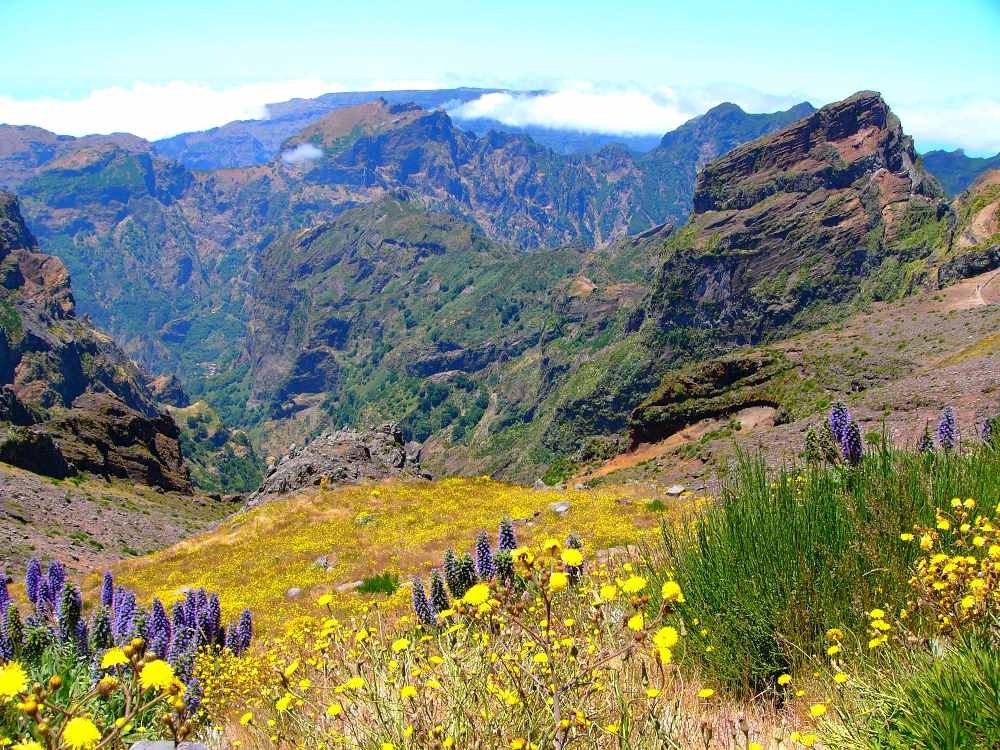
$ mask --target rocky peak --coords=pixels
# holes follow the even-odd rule
[[[0,260],[6,257],[12,250],[33,248],[36,244],[35,239],[27,227],[21,214],[18,202],[15,195],[0,191]]]
[[[878,93],[865,91],[825,107],[783,129],[739,147],[706,166],[697,178],[692,219],[670,242],[670,252],[652,295],[651,311],[663,326],[712,326],[716,335],[728,335],[738,342],[752,341],[792,321],[807,305],[844,303],[857,293],[863,278],[878,273],[885,262],[891,265],[930,255],[932,239],[914,239],[922,227],[939,222],[948,210],[936,181],[918,165],[911,139]]]
[[[916,156],[911,138],[903,133],[901,124],[878,92],[864,91],[825,107],[782,130],[739,147],[706,167],[698,177],[694,198],[695,213],[733,209],[746,209],[778,192],[789,190],[800,192],[822,189],[843,189],[861,177],[885,170],[910,183],[907,187],[910,192],[933,196],[941,195],[940,189],[932,177],[916,168]]]

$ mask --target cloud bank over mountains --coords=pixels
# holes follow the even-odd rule
[[[152,140],[223,125],[234,120],[266,118],[267,104],[295,98],[311,98],[326,93],[349,90],[340,83],[315,78],[266,83],[248,83],[218,89],[185,80],[156,85],[137,81],[132,86],[97,89],[78,99],[43,98],[28,100],[0,96],[0,123],[39,126],[61,134],[78,135],[124,131]],[[740,85],[714,85],[690,88],[595,85],[587,82],[567,82],[537,94],[490,93],[451,110],[457,118],[490,118],[511,126],[533,126],[612,134],[664,134],[721,102],[732,101],[748,112],[773,112],[807,99],[818,107],[828,102],[823,98],[800,93],[773,95]],[[958,100],[910,102],[894,101],[891,92],[883,92],[921,149],[962,147],[971,154],[991,154],[1000,151],[1000,95]],[[431,80],[403,81],[378,80],[350,90],[379,90],[444,88],[448,86]],[[829,100],[853,93],[845,90]],[[307,160],[308,155],[295,155],[295,160]]]

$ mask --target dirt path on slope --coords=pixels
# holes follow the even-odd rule
[[[944,311],[965,310],[981,306],[1000,302],[1000,271],[990,271],[967,279],[941,290],[945,293]]]
[[[614,457],[595,469],[577,476],[570,482],[585,482],[608,475],[614,472],[634,467],[651,460],[664,456],[679,447],[696,441],[706,434],[723,427],[731,421],[739,421],[741,425],[741,432],[745,433],[762,426],[773,427],[776,408],[765,406],[746,408],[725,418],[714,418],[702,420],[686,427],[660,442],[641,444],[633,450]]]

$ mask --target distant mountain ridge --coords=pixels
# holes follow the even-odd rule
[[[1000,168],[1000,153],[992,157],[968,157],[961,148],[951,151],[936,150],[925,153],[922,157],[925,165],[939,180],[949,195],[954,196],[970,188],[978,177],[990,170]]]

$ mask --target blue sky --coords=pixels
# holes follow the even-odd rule
[[[470,85],[584,91],[584,98],[551,101],[549,107],[509,109],[509,103],[497,102],[495,114],[544,119],[565,103],[559,124],[576,122],[587,129],[620,127],[616,123],[594,121],[602,96],[610,95],[625,121],[633,104],[643,128],[654,128],[728,97],[751,109],[775,108],[807,98],[818,106],[864,88],[881,90],[922,148],[963,146],[978,154],[1000,149],[1000,0],[882,2],[843,0],[834,3],[701,1],[697,2],[525,2],[401,2],[314,0],[282,3],[253,0],[175,0],[159,3],[63,0],[0,0],[0,27],[7,29],[0,52],[0,122],[35,117],[42,126],[73,133],[82,128],[147,130],[139,134],[157,138],[165,131],[218,124],[284,95],[314,95],[322,90]],[[148,123],[132,110],[151,110]],[[664,108],[658,121],[648,104]]]

